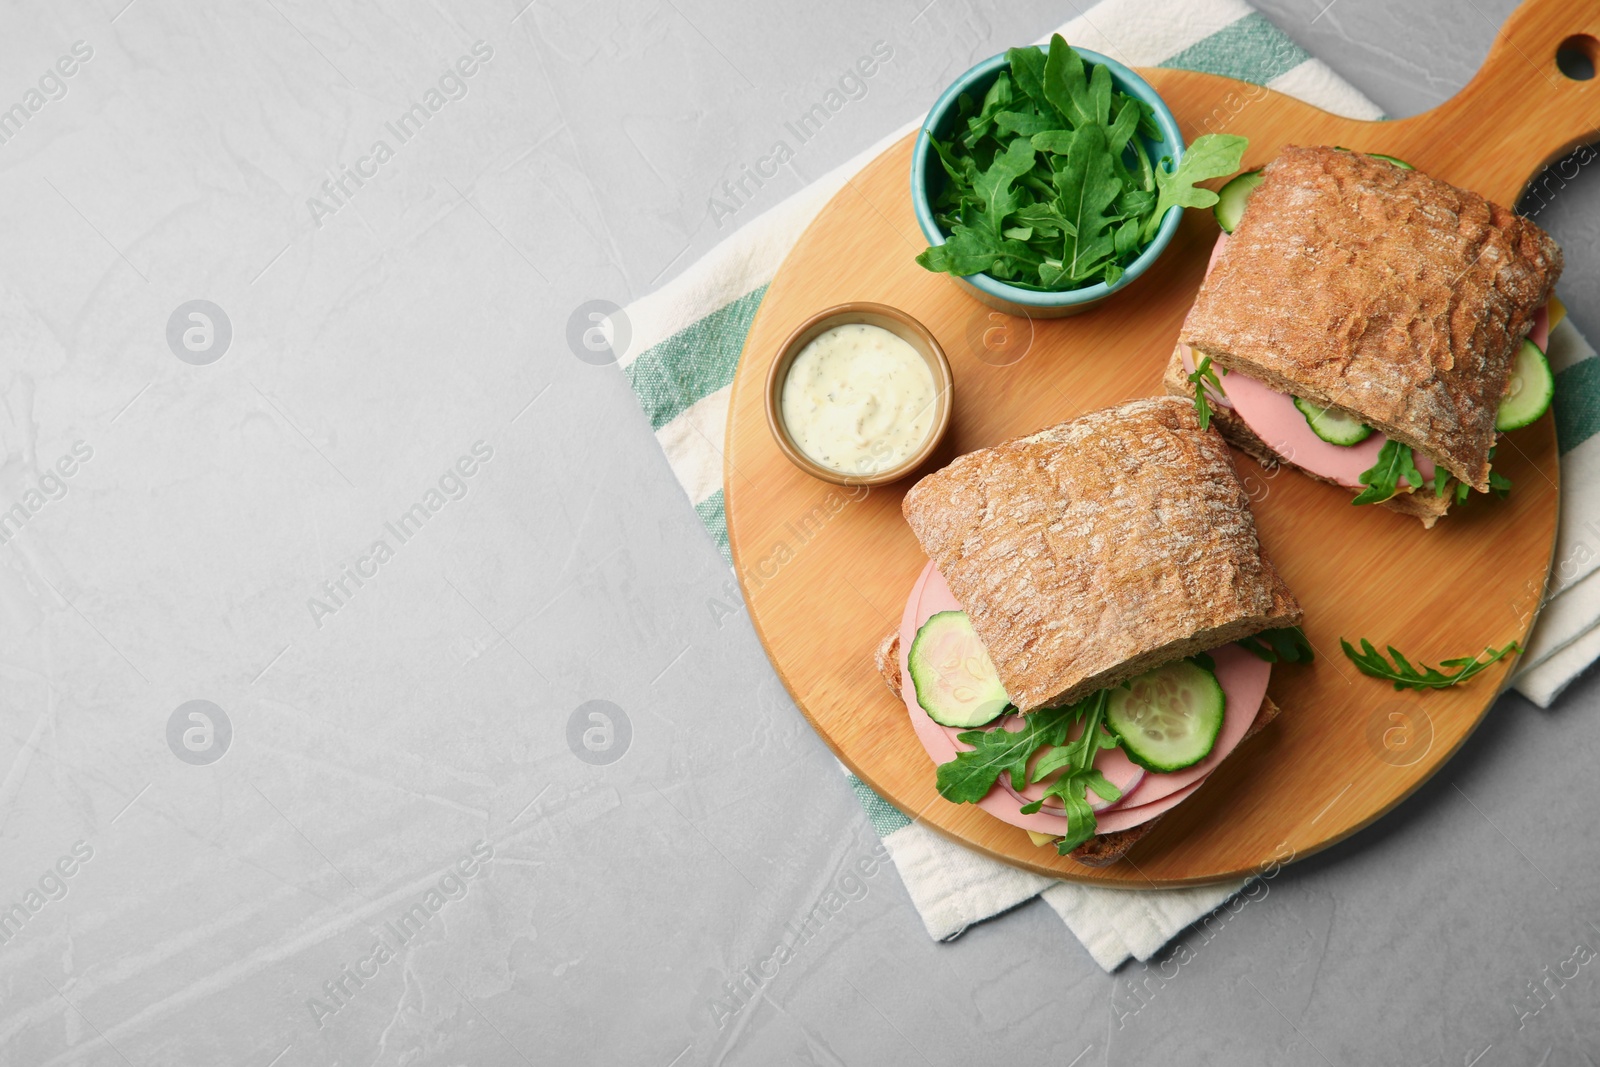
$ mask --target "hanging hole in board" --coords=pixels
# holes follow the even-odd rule
[[[1570,80],[1585,81],[1594,78],[1598,59],[1600,59],[1600,40],[1586,34],[1578,34],[1566,38],[1558,47],[1556,54],[1556,63],[1561,73]]]

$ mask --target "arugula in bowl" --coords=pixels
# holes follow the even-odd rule
[[[1059,293],[1101,283],[1114,286],[1152,240],[1165,213],[1172,207],[1210,207],[1218,195],[1196,183],[1238,171],[1247,140],[1235,135],[1207,134],[1197,138],[1174,168],[1170,157],[1152,158],[1152,146],[1164,143],[1151,106],[1116,87],[1107,66],[1087,62],[1058,34],[1052,37],[1047,54],[1033,47],[1013,49],[980,103],[963,94],[948,142],[928,136],[948,179],[932,200],[934,218],[948,239],[921,252],[916,261],[927,270],[961,276],[983,273],[1020,289]]]

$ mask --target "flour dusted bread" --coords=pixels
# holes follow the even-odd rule
[[[1539,226],[1473,192],[1364,154],[1327,147],[1288,147],[1267,168],[1228,244],[1205,281],[1180,333],[1180,340],[1224,368],[1241,371],[1277,390],[1342,410],[1426,455],[1477,490],[1486,492],[1497,409],[1508,391],[1515,354],[1563,269],[1561,250]]]
[[[1140,400],[1101,410],[1035,434],[966,455],[918,482],[902,501],[907,522],[969,616],[1012,702],[1022,711],[1066,703],[1170,661],[1270,628],[1296,625],[1303,613],[1260,548],[1249,505],[1222,437],[1199,428],[1192,404],[1173,396]]]

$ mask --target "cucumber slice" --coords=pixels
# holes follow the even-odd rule
[[[1346,446],[1356,445],[1371,435],[1372,428],[1345,413],[1322,407],[1300,397],[1294,397],[1294,405],[1306,419],[1310,427],[1319,438],[1335,445]]]
[[[962,611],[944,611],[931,616],[919,630],[908,653],[908,667],[919,704],[935,722],[948,727],[971,728],[983,726],[999,717],[1010,705],[1009,698],[999,680],[988,652],[976,634],[966,613]]]
[[[1497,411],[1496,430],[1509,431],[1527,426],[1538,420],[1550,407],[1554,388],[1552,371],[1544,353],[1531,340],[1524,340],[1513,366],[1510,390]]]
[[[1167,773],[1189,768],[1206,757],[1213,749],[1225,716],[1225,693],[1212,672],[1189,659],[1173,662],[1112,688],[1106,716],[1107,726],[1117,735],[1128,758],[1150,772]]]
[[[1381,159],[1391,163],[1403,169],[1411,170],[1415,169],[1412,165],[1402,160],[1392,156],[1378,153],[1367,153],[1374,158]]]
[[[1374,158],[1381,159],[1386,161],[1403,169],[1411,170],[1415,169],[1412,165],[1396,157],[1380,153],[1370,153],[1364,153]],[[1340,146],[1335,146],[1336,150],[1345,151],[1351,151],[1353,150]]]
[[[1252,192],[1264,180],[1261,170],[1255,170],[1238,175],[1223,186],[1218,194],[1219,198],[1214,208],[1214,214],[1219,225],[1224,232],[1231,234],[1236,227]]]

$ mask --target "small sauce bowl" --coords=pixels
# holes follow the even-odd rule
[[[769,368],[765,396],[765,411],[769,428],[782,453],[804,472],[820,480],[841,486],[878,486],[900,480],[922,466],[936,450],[948,429],[953,405],[953,379],[948,360],[932,333],[912,316],[891,306],[869,302],[852,302],[824,309],[801,323],[781,345]],[[783,416],[783,392],[792,364],[801,351],[817,337],[834,327],[861,323],[882,328],[906,341],[926,362],[933,376],[936,395],[931,427],[918,449],[897,465],[868,473],[850,473],[822,465],[805,454],[790,435]]]

